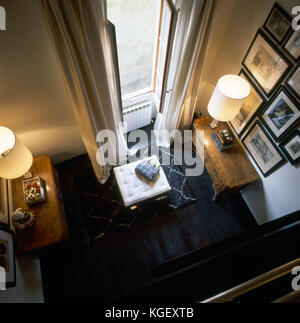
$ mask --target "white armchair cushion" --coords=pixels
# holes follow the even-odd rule
[[[135,167],[142,161],[140,160],[135,162],[114,168],[114,172],[121,194],[123,201],[125,206],[131,206],[154,197],[161,195],[170,191],[171,189],[164,172],[161,166],[159,174],[155,180],[150,183],[138,176],[135,171]],[[149,157],[144,160],[154,160],[158,165],[159,161],[156,155]]]

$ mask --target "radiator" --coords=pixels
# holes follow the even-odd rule
[[[151,101],[147,101],[145,102],[141,102],[141,103],[130,106],[124,109],[123,114],[124,124],[125,122],[126,128],[126,132],[129,132],[136,129],[149,125],[151,122],[152,107],[152,103]]]

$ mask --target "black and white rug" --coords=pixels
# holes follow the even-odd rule
[[[146,202],[133,210],[124,207],[116,182],[112,175],[107,182],[103,185],[99,183],[93,173],[93,169],[87,169],[84,173],[76,174],[74,180],[78,204],[76,208],[80,210],[76,215],[77,219],[73,223],[67,223],[72,226],[80,224],[80,228],[75,228],[81,232],[79,241],[74,241],[81,245],[88,246],[95,240],[101,239],[143,222],[147,221],[160,214],[168,211],[175,210],[195,201],[196,199],[183,170],[180,165],[174,165],[174,155],[172,151],[162,151],[160,147],[157,154],[161,162],[163,154],[168,154],[170,161],[170,165],[162,165],[164,171],[172,189],[168,194],[168,198],[164,200]],[[145,150],[140,153],[143,157],[148,152]]]

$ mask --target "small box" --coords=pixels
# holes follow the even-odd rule
[[[23,183],[24,199],[26,204],[34,204],[38,203],[43,202],[46,200],[46,188],[45,183],[43,179],[39,177],[35,177],[35,178],[28,179],[23,181]]]

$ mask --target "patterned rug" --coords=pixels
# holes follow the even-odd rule
[[[86,170],[83,174],[76,174],[74,180],[75,185],[79,211],[76,215],[78,217],[74,223],[80,224],[81,237],[79,241],[74,241],[80,245],[89,246],[95,240],[102,239],[139,223],[143,223],[165,212],[183,207],[188,204],[196,200],[183,169],[178,165],[174,165],[174,157],[173,152],[169,153],[159,149],[159,158],[162,162],[162,154],[167,154],[170,159],[170,165],[162,165],[164,171],[172,189],[168,194],[168,198],[163,200],[155,201],[151,200],[145,202],[134,210],[124,207],[116,181],[112,175],[104,185],[101,185],[96,179],[91,168]],[[142,157],[148,152],[145,150],[140,153]],[[69,225],[74,225],[70,222]]]

